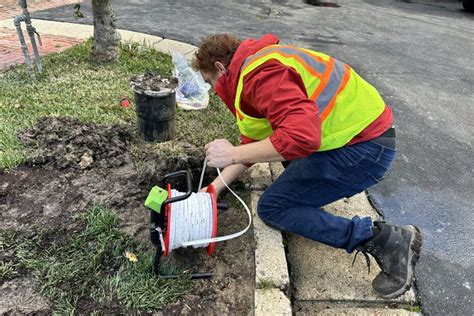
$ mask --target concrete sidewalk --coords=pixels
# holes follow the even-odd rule
[[[263,280],[268,284],[274,285],[271,294],[275,296],[275,290],[282,290],[291,300],[293,314],[300,315],[417,315],[405,309],[415,304],[416,300],[413,289],[401,297],[395,300],[385,300],[378,297],[372,292],[371,281],[380,271],[375,261],[371,258],[371,272],[368,276],[366,262],[361,256],[352,269],[353,256],[340,249],[335,249],[298,236],[289,234],[284,237],[286,248],[286,255],[283,259],[279,259],[283,244],[278,245],[282,240],[278,232],[263,224],[259,218],[254,216],[254,227],[257,245],[256,253],[257,285]],[[378,215],[369,203],[364,192],[351,198],[337,201],[325,207],[327,212],[350,218],[355,215],[370,216],[375,219]],[[254,210],[261,192],[284,171],[280,163],[254,165],[251,170],[254,181],[252,185],[252,206]],[[276,296],[273,301],[268,301],[266,307],[261,315],[283,314],[272,308],[273,304],[281,303],[281,299]],[[289,271],[285,274],[280,271],[281,266],[289,267]],[[256,313],[261,311],[259,304],[262,300],[256,300]],[[270,253],[264,258],[259,259],[259,253]],[[285,284],[286,280],[286,275],[290,275],[289,286]],[[257,289],[257,299],[260,294]]]
[[[282,237],[281,233],[265,225],[256,215],[256,208],[259,196],[282,171],[281,164],[255,164],[249,171],[253,181],[250,186],[251,192],[251,207],[254,214],[254,232],[257,246],[255,254],[256,270],[255,315],[316,315],[410,315],[414,314],[400,308],[409,306],[415,302],[415,296],[413,291],[394,301],[388,301],[377,298],[372,292],[370,283],[377,273],[377,264],[372,261],[372,274],[368,276],[364,260],[360,259],[352,270],[351,265],[352,257],[341,250],[333,249],[297,236],[288,236]],[[93,35],[93,26],[40,20],[34,20],[33,24],[42,35],[73,38],[82,40]],[[196,49],[195,46],[154,36],[123,30],[119,30],[123,40],[145,42],[153,46],[159,51],[170,54],[174,52],[179,52],[190,58]],[[326,210],[349,218],[356,214],[378,217],[363,193],[353,198],[342,200],[328,206]],[[11,19],[0,21],[0,28],[13,30]]]

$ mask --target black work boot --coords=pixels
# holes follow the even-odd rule
[[[357,252],[361,252],[366,256],[367,253],[373,256],[378,264],[382,271],[378,274],[372,282],[373,289],[381,298],[392,299],[398,297],[403,294],[410,288],[414,278],[414,271],[415,265],[419,258],[422,242],[421,234],[418,228],[410,225],[406,226],[399,226],[387,224],[383,222],[374,222],[375,231],[379,230],[372,238],[356,248]],[[368,260],[369,266],[370,270],[370,263]]]

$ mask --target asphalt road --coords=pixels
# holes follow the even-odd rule
[[[115,0],[114,4],[119,28],[142,32],[195,44],[206,34],[230,32],[242,37],[257,37],[269,32],[279,35],[283,43],[294,44],[322,51],[348,63],[369,81],[375,85],[394,110],[396,122],[399,153],[391,171],[383,182],[369,192],[373,202],[391,222],[417,224],[424,232],[424,249],[417,270],[417,283],[423,310],[433,315],[472,315],[474,308],[473,298],[474,276],[474,202],[473,160],[474,90],[474,15],[463,11],[460,1],[440,1],[338,0],[339,8],[313,6],[298,0],[249,1],[213,0],[153,0],[133,1]],[[86,17],[76,21],[71,6],[33,13],[31,17],[71,22],[92,24],[90,2],[84,2],[81,10]]]

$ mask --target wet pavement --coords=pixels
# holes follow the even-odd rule
[[[398,156],[391,171],[382,183],[370,191],[373,201],[383,212],[388,220],[399,223],[414,223],[423,230],[425,246],[417,271],[417,283],[424,312],[432,314],[472,314],[474,307],[472,290],[474,265],[474,217],[472,210],[474,194],[473,165],[473,107],[474,63],[473,58],[474,15],[461,10],[461,3],[457,1],[390,1],[386,0],[350,1],[337,1],[338,7],[313,6],[300,1],[233,1],[227,0],[199,2],[190,0],[134,1],[116,0],[114,4],[119,28],[138,31],[195,44],[206,34],[231,32],[243,37],[257,37],[269,32],[276,33],[284,43],[299,45],[325,52],[346,62],[377,87],[395,113],[398,142]],[[81,10],[86,17],[77,21],[72,15],[70,6],[34,13],[33,17],[77,23],[91,24],[90,2],[85,2]]]

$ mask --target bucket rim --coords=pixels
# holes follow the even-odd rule
[[[160,97],[169,96],[176,93],[176,89],[174,87],[173,89],[167,88],[159,91],[147,90],[137,89],[134,87],[133,86],[133,91],[138,94],[143,95],[154,97]]]

